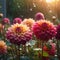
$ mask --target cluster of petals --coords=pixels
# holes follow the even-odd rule
[[[35,14],[35,20],[38,20],[45,19],[44,16],[44,14],[40,12],[39,12]]]
[[[2,23],[5,24],[10,24],[10,19],[8,18],[3,18]]]
[[[41,20],[39,21],[38,21],[33,25],[32,30],[34,34],[37,38],[37,39],[45,41],[49,41],[48,40],[53,38],[53,36],[54,38],[57,32],[56,31],[56,27],[53,25],[54,24],[49,21],[45,20]]]
[[[22,23],[26,25],[31,29],[31,28],[35,22],[36,21],[31,18],[27,19],[24,19]]]
[[[54,56],[56,53],[56,44],[54,43],[49,44],[47,47],[46,44],[43,48],[43,51],[47,52],[49,55]],[[48,47],[51,46],[50,48]]]
[[[22,21],[22,19],[20,18],[14,18],[13,23],[14,24],[19,23],[19,25]]]
[[[7,46],[5,42],[1,40],[0,41],[0,54],[4,54],[7,53]]]
[[[12,25],[9,29],[8,27],[8,31],[6,32],[6,36],[8,40],[12,43],[17,44],[17,45],[24,44],[28,41],[31,40],[32,36],[32,32],[30,31],[29,27],[26,26],[26,25],[15,23],[17,24]]]
[[[56,36],[55,36],[57,40],[60,40],[60,24],[56,26],[57,32]]]

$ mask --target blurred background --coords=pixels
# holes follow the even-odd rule
[[[60,7],[59,7],[60,6],[60,0],[0,0],[0,11],[2,7],[1,6],[2,3],[4,4],[4,9],[5,9],[4,11],[6,12],[4,12],[5,15],[4,15],[5,17],[9,17],[9,18],[21,17],[23,20],[24,18],[30,18],[31,17],[31,18],[34,18],[34,16],[37,12],[42,12],[44,14],[46,19],[49,19],[50,20],[52,18],[52,16],[56,16],[57,18],[60,19]],[[1,3],[1,1],[3,2]],[[0,12],[1,13],[1,11]],[[4,2],[4,3],[3,3]]]

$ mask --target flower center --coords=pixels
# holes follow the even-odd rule
[[[21,33],[21,31],[20,27],[17,27],[16,29],[16,33]]]
[[[48,25],[45,23],[43,23],[42,26],[44,31],[48,30]]]

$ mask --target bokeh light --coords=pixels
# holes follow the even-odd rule
[[[46,0],[47,3],[51,3],[56,1],[55,0]]]

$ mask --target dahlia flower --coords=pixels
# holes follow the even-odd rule
[[[56,39],[60,40],[60,24],[56,27],[57,29]]]
[[[19,23],[19,25],[22,21],[22,19],[20,18],[14,18],[13,22],[14,24]]]
[[[7,46],[4,41],[1,40],[0,43],[0,54],[4,54],[7,53]]]
[[[56,34],[56,29],[54,25],[49,21],[43,20],[39,20],[41,21],[38,21],[33,25],[32,30],[34,34],[37,38],[38,39],[45,41],[49,41],[48,40],[53,38]]]
[[[45,19],[43,13],[38,12],[38,13],[35,14],[35,20],[38,20]]]
[[[31,18],[27,19],[24,19],[22,23],[25,24],[31,29],[32,25],[36,22],[32,19]]]
[[[52,46],[49,52],[48,51],[49,55],[55,56],[54,55],[56,54],[56,44],[54,43],[49,44]]]
[[[31,40],[32,36],[32,32],[28,29],[30,28],[25,25],[16,23],[17,24],[12,25],[9,29],[8,27],[8,31],[6,32],[6,36],[8,40],[12,43],[17,44],[17,45],[24,44],[28,41]]]
[[[50,43],[52,44],[46,45],[43,47],[43,51],[46,51],[49,55],[54,56],[56,53],[56,47],[55,43]],[[49,48],[49,46],[50,46],[50,47]]]
[[[10,24],[10,22],[9,18],[3,18],[2,23],[5,24]]]

